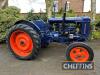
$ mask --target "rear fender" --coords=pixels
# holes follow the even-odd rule
[[[41,34],[40,31],[40,29],[37,25],[30,21],[22,20],[17,21],[14,25],[21,24],[29,25],[30,26],[40,34]]]

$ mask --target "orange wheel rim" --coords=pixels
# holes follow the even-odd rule
[[[32,50],[34,47],[34,45],[30,36],[25,32],[21,30],[16,30],[18,31],[15,31],[11,34],[10,39],[10,45],[14,53],[20,56],[24,56],[22,57],[27,56],[32,52]]]
[[[79,62],[84,62],[88,61],[89,57],[89,53],[88,53],[87,49],[86,49],[82,47],[76,47],[72,49],[70,53],[70,59],[71,57],[72,61]]]

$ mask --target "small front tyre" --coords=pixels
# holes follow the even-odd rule
[[[66,52],[66,55],[67,61],[82,62],[93,61],[94,55],[93,50],[87,45],[85,43],[77,42],[78,43],[74,43],[70,44]]]

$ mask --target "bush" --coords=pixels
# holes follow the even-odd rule
[[[74,11],[70,9],[67,13],[67,16],[70,17],[75,17],[76,15]]]
[[[19,9],[15,7],[8,7],[4,9],[0,9],[0,42],[2,42],[5,38],[7,32],[10,27],[13,26],[16,21],[22,18],[20,14],[20,9]]]
[[[100,29],[96,26],[96,22],[92,22],[94,23],[91,23],[91,26],[92,30],[90,40],[96,39],[100,39]]]
[[[95,31],[91,34],[93,35],[93,39],[100,39],[100,31]]]
[[[96,17],[95,22],[91,22],[91,29],[92,27],[91,38],[94,39],[100,39],[100,15],[96,15]]]
[[[47,15],[45,14],[40,13],[40,14],[33,13],[33,10],[32,10],[27,14],[26,19],[27,20],[37,20],[41,19],[45,21],[47,21]]]
[[[99,28],[100,30],[100,15],[96,15],[95,26],[97,30]]]
[[[76,15],[76,13],[72,10],[70,8],[70,10],[66,12],[66,17],[75,17]],[[58,12],[59,13],[55,15],[58,17],[62,17],[64,12],[63,9],[59,9],[61,10]]]

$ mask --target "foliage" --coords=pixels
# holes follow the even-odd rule
[[[46,8],[47,16],[49,19],[52,15],[53,4],[53,0],[45,0],[46,4]]]
[[[100,30],[100,15],[96,15],[96,19],[95,24],[97,29],[99,27]]]
[[[15,22],[20,19],[22,18],[20,14],[20,9],[19,9],[15,7],[8,7],[4,9],[0,9],[0,42],[4,40],[6,35],[7,31],[14,23]]]
[[[41,19],[45,21],[47,21],[47,15],[42,13],[37,14],[32,12],[34,11],[32,10],[27,14],[26,19],[27,20],[37,20]]]
[[[76,15],[74,11],[70,9],[67,13],[67,16],[70,17],[75,17]]]
[[[58,13],[58,14],[62,14],[63,12],[63,8],[61,8]]]
[[[70,10],[66,12],[66,16],[69,17],[75,17],[76,15],[74,11],[70,9]],[[58,17],[62,17],[63,16],[63,12],[64,12],[62,8],[61,8],[58,13],[58,14],[55,15]]]
[[[93,39],[100,39],[100,31],[95,31],[91,34],[93,35]]]
[[[93,39],[100,39],[100,16],[98,15],[96,15],[96,17],[95,22],[91,22],[91,26],[92,30],[91,37]]]

